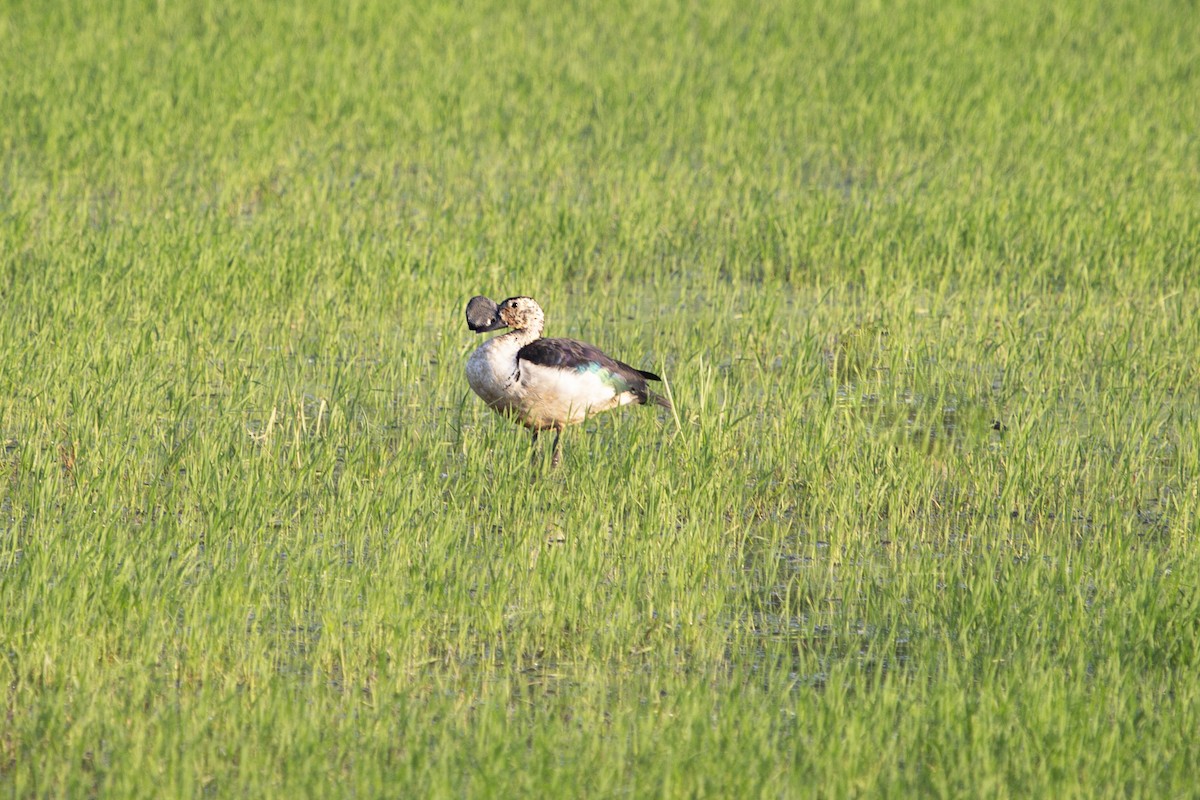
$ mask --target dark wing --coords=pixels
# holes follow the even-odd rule
[[[518,353],[518,359],[540,366],[583,372],[597,372],[618,391],[629,391],[639,398],[640,402],[645,403],[650,395],[646,384],[646,380],[661,380],[657,375],[639,370],[610,357],[594,346],[573,339],[561,338],[542,338],[524,346]]]

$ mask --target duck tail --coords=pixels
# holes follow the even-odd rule
[[[653,403],[666,409],[674,411],[673,405],[670,399],[653,391],[648,388],[644,388],[644,396],[642,400],[643,404]],[[631,368],[640,375],[644,381],[650,381],[663,382],[663,379],[658,375],[652,372]]]

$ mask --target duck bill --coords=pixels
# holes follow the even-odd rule
[[[492,320],[485,323],[479,324],[472,323],[468,326],[476,333],[483,333],[498,330],[508,326],[497,317]]]
[[[475,296],[469,303],[466,310],[466,317],[469,329],[477,333],[493,331],[508,326],[500,319],[499,308],[496,303],[489,298],[482,296]]]

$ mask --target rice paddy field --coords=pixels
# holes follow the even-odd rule
[[[53,0],[0,5],[0,797],[1197,797],[1200,773],[1200,10],[1194,0],[903,2],[376,2],[238,3]],[[531,469],[529,436],[471,395],[462,368],[481,338],[467,331],[462,309],[472,295],[533,295],[547,311],[549,335],[579,337],[668,380],[678,413],[634,406],[570,430],[559,470]]]

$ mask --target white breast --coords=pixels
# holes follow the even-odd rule
[[[516,354],[521,346],[508,336],[499,336],[486,341],[474,351],[468,360],[466,367],[468,382],[474,392],[490,406],[502,410],[516,376]]]

